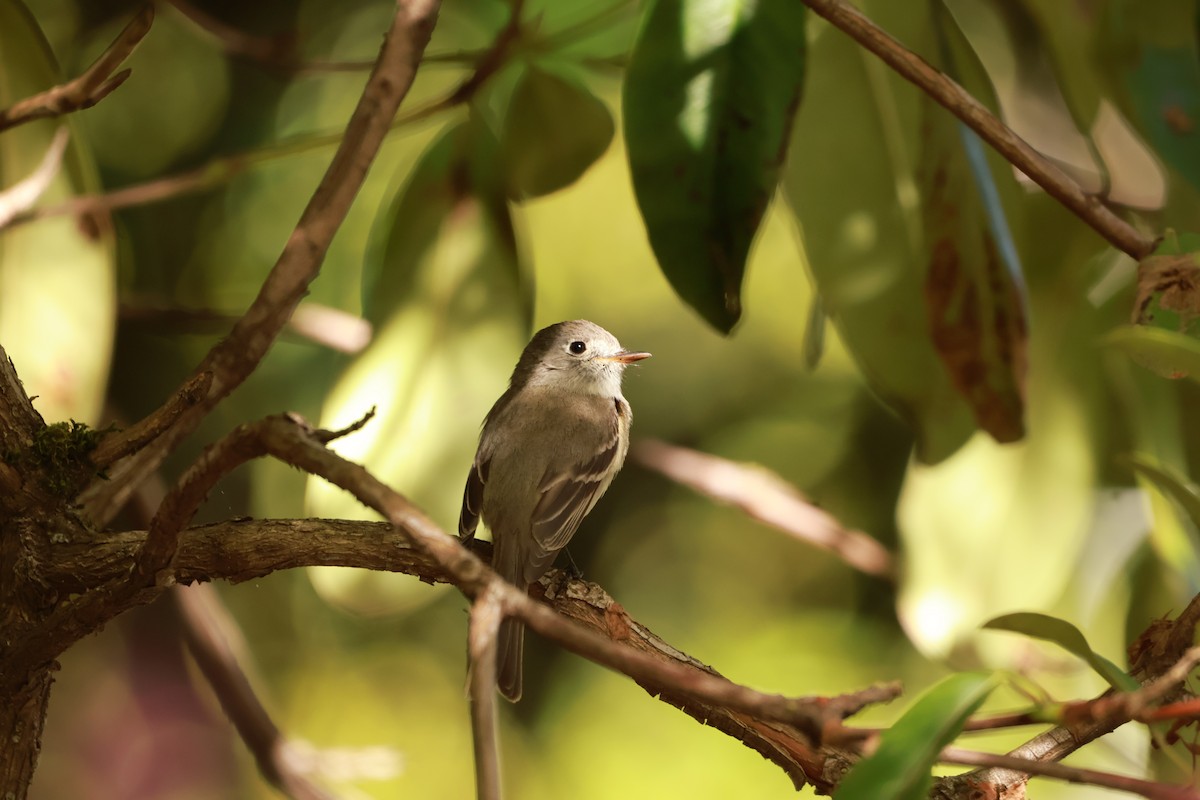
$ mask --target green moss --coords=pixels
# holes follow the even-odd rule
[[[47,487],[56,495],[63,497],[72,496],[85,479],[96,470],[88,458],[105,432],[90,428],[85,424],[73,420],[49,425],[35,434],[34,441],[26,454],[31,466],[39,467]]]

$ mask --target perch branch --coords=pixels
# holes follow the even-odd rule
[[[1113,246],[1139,260],[1150,254],[1156,244],[1153,239],[1141,233],[1115,214],[1096,197],[1087,194],[1066,174],[1047,160],[958,84],[881,29],[845,0],[802,0],[809,8],[873,53],[904,78],[915,85],[972,129],[1007,160],[1096,231]]]
[[[200,402],[182,412],[171,426],[139,452],[113,466],[108,480],[95,482],[80,497],[86,515],[100,526],[110,520],[124,503],[135,485],[144,480],[226,395],[243,382],[264,357],[319,270],[331,240],[345,218],[411,84],[434,25],[439,3],[435,0],[401,0],[378,58],[334,157],[254,302],[234,327],[229,336],[211,349],[193,374],[211,371],[214,377],[209,392]]]
[[[57,116],[92,107],[121,85],[131,74],[129,68],[116,73],[117,68],[126,60],[149,31],[154,18],[154,7],[148,4],[138,12],[97,60],[75,79],[18,102],[7,109],[0,110],[0,131],[41,118]]]

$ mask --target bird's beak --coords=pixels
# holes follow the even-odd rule
[[[641,352],[621,351],[611,356],[601,357],[596,360],[615,362],[627,365],[647,358],[651,357],[651,353],[647,352]]]

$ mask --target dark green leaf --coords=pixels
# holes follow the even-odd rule
[[[762,0],[754,4],[735,0],[655,0],[649,7],[623,83],[624,128],[635,192],[655,255],[666,277],[681,297],[717,329],[729,332],[741,316],[740,289],[750,247],[776,186],[805,75],[805,6],[793,0]]]
[[[577,180],[608,148],[614,133],[614,123],[606,106],[583,86],[565,78],[531,65],[525,70],[512,95],[501,139],[501,154],[510,187],[515,197],[535,197],[562,189]]]
[[[931,769],[942,750],[956,738],[971,715],[975,713],[996,686],[994,676],[974,673],[961,673],[950,676],[928,691],[890,728],[882,732],[878,749],[853,767],[834,793],[834,800],[925,800],[932,785]]]
[[[809,74],[804,105],[798,117],[784,184],[789,201],[800,222],[807,262],[828,315],[874,391],[913,428],[918,459],[932,463],[944,459],[960,447],[975,429],[970,409],[951,382],[929,339],[930,321],[923,295],[924,262],[920,218],[913,191],[914,165],[904,154],[918,151],[922,94],[862,53],[860,46],[828,27],[816,37],[810,57],[823,68]],[[865,9],[873,19],[908,44],[929,43],[928,15],[914,13],[895,2],[872,2]]]
[[[805,366],[810,371],[816,369],[824,352],[826,316],[819,294],[814,294],[810,307],[804,335],[804,354]]]
[[[1102,64],[1112,73],[1117,98],[1162,159],[1196,188],[1200,188],[1200,60],[1197,56],[1197,43],[1193,36],[1194,4],[1167,0],[1115,0],[1105,5]]]
[[[1133,691],[1140,685],[1119,667],[1093,650],[1082,633],[1070,623],[1049,615],[1033,612],[1017,612],[996,617],[984,624],[983,628],[1013,632],[1055,643],[1085,661],[1113,687],[1119,691]]]

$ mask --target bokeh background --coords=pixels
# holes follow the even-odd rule
[[[632,190],[620,122],[621,67],[636,34],[640,4],[623,0],[530,0],[523,14],[544,34],[573,30],[550,54],[518,50],[474,102],[476,116],[500,126],[519,68],[540,58],[573,75],[611,110],[617,134],[598,161],[566,189],[510,205],[515,250],[478,203],[417,224],[397,212],[416,163],[468,111],[459,106],[397,128],[386,143],[305,304],[344,312],[314,326],[339,341],[373,323],[371,344],[348,354],[291,331],[162,471],[168,482],[204,445],[242,422],[287,409],[333,428],[377,406],[377,420],[335,448],[371,468],[452,531],[479,425],[532,329],[566,318],[590,318],[655,357],[627,374],[635,437],[655,437],[772,469],[849,526],[871,533],[902,559],[899,585],[860,575],[840,561],[630,463],[569,548],[576,564],[654,632],[737,681],[780,694],[845,693],[879,680],[903,680],[907,699],[865,715],[870,724],[894,719],[916,693],[953,669],[986,666],[1013,673],[988,708],[1024,707],[1032,694],[1064,700],[1098,694],[1104,682],[1063,652],[978,627],[993,615],[1019,610],[1047,611],[1076,623],[1098,651],[1123,665],[1125,645],[1152,619],[1182,607],[1200,581],[1191,519],[1128,466],[1134,452],[1185,479],[1198,444],[1195,386],[1144,370],[1102,337],[1129,319],[1136,270],[1089,229],[993,160],[1028,287],[1030,331],[1025,440],[1002,446],[954,414],[917,420],[880,400],[873,374],[844,348],[838,328],[813,312],[813,275],[838,274],[842,308],[883,296],[902,324],[881,327],[871,347],[905,371],[912,347],[926,336],[919,293],[887,294],[922,270],[915,179],[920,97],[821,20],[809,17],[809,72],[781,190],[755,242],[743,292],[744,318],[731,336],[719,335],[679,300],[656,266]],[[325,168],[364,81],[365,70],[303,72],[235,54],[174,5],[159,4],[153,30],[129,62],[133,77],[103,103],[72,118],[72,161],[45,201],[202,170],[203,189],[120,210],[99,238],[61,215],[0,232],[0,337],[47,419],[136,420],[159,404],[251,301]],[[324,568],[283,573],[219,591],[243,630],[257,684],[284,730],[311,745],[327,783],[346,798],[464,798],[475,792],[464,681],[466,605],[456,592],[401,576]],[[1138,83],[1091,73],[1106,47],[1195,55],[1193,2],[1052,3],[947,2],[1008,120],[1024,133],[1056,131],[1037,144],[1158,228],[1195,228],[1196,185],[1137,112]],[[164,604],[129,613],[62,659],[34,798],[186,798],[271,797],[182,649],[171,608]],[[795,794],[787,776],[746,748],[647,696],[636,684],[530,637],[525,700],[501,713],[505,779],[513,798],[783,797]],[[26,0],[57,66],[19,30],[11,1],[0,33],[0,105],[80,72],[138,8],[115,0]],[[195,3],[231,28],[291,46],[279,51],[306,61],[371,61],[393,10],[383,0]],[[363,516],[361,506],[282,465],[258,462],[229,477],[210,498],[198,522],[241,516]],[[496,0],[447,0],[407,110],[445,96],[504,24],[507,7]],[[0,134],[0,177],[7,186],[32,169],[56,124],[49,121]],[[1128,730],[1091,747],[1073,762],[1138,774],[1151,757],[1146,734]],[[927,4],[878,0],[862,6],[908,42],[926,41]],[[916,397],[948,387],[916,359],[905,375]],[[912,456],[921,425],[942,443],[933,464]],[[1038,797],[1102,797],[1097,789],[1044,785]],[[1177,778],[1191,763],[1180,755],[1156,756],[1162,775]],[[379,276],[404,257],[414,268],[398,289]],[[980,747],[1017,745],[1019,733],[972,739]]]

